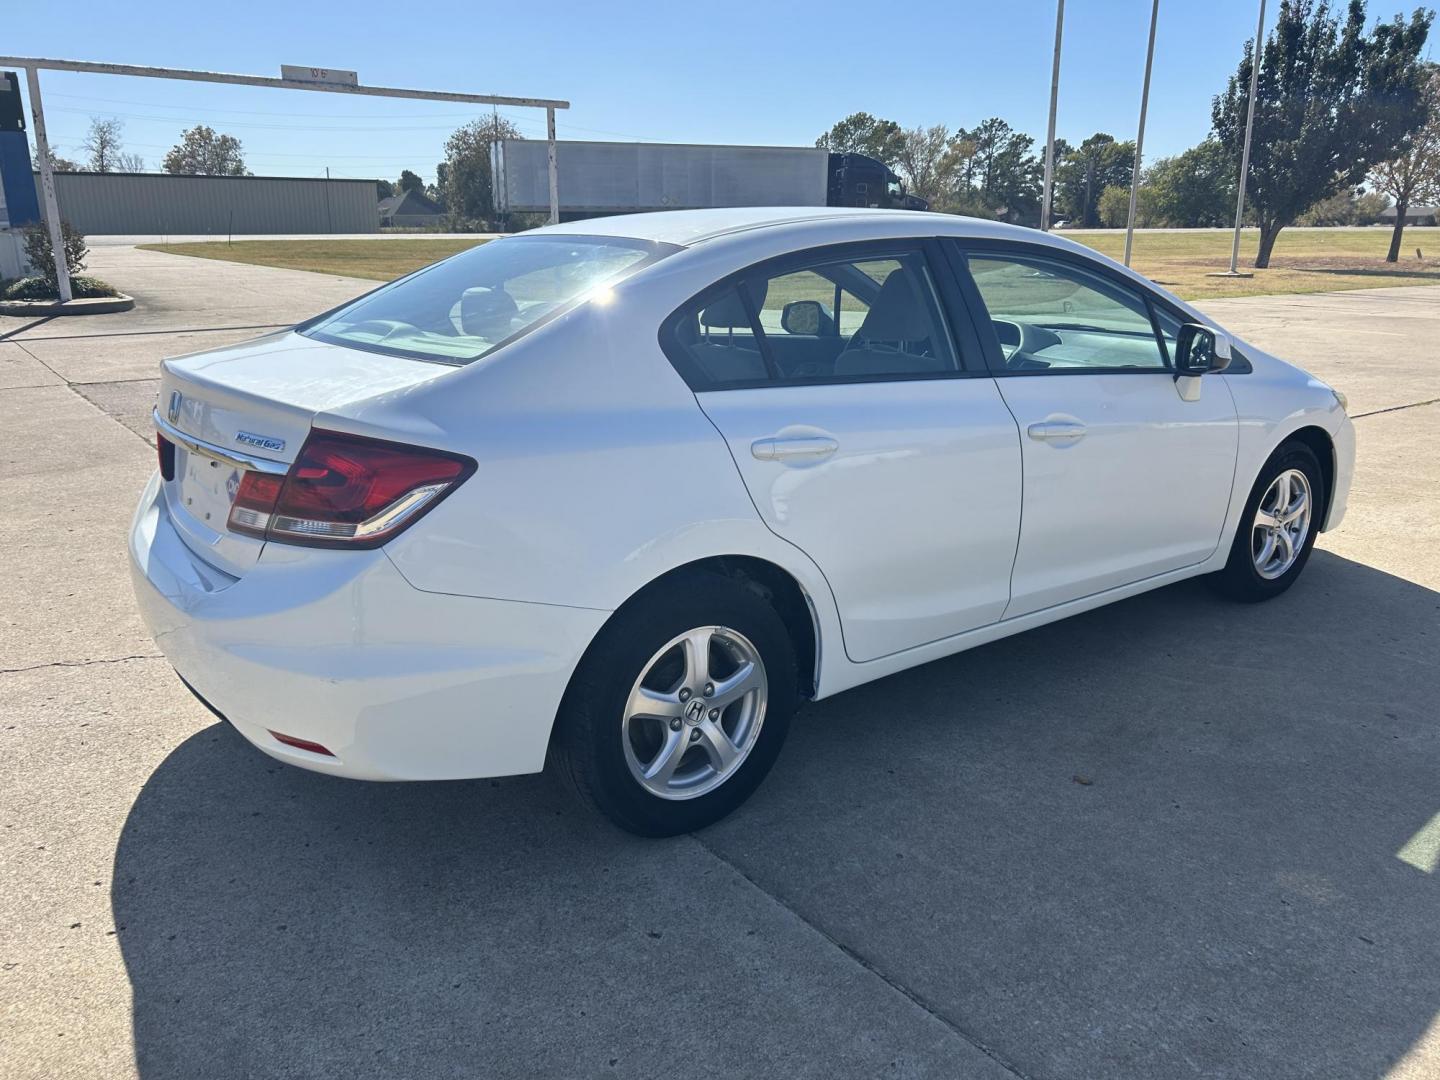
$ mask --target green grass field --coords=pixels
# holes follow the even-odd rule
[[[1281,233],[1268,270],[1253,271],[1253,278],[1227,279],[1206,276],[1228,268],[1232,233],[1216,230],[1136,233],[1133,266],[1155,281],[1186,299],[1288,293],[1306,293],[1400,285],[1440,285],[1440,227],[1407,229],[1400,263],[1384,263],[1391,230],[1383,228],[1288,229]],[[276,240],[143,245],[145,250],[386,281],[486,240],[403,238],[390,239]],[[1062,234],[1117,259],[1123,254],[1123,231],[1067,231]],[[1249,230],[1242,237],[1241,269],[1249,272],[1259,235]]]

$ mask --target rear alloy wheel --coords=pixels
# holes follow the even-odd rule
[[[645,790],[662,799],[694,799],[716,789],[744,764],[763,727],[769,688],[762,657],[746,636],[729,627],[703,626],[680,634],[658,650],[634,684],[623,714],[622,741],[631,775]]]
[[[582,661],[560,710],[557,746],[560,767],[583,799],[627,830],[649,836],[674,835],[705,827],[737,808],[764,779],[779,752],[798,701],[795,651],[783,622],[764,597],[741,582],[708,573],[696,573],[624,606],[603,630]]]
[[[1248,499],[1225,568],[1215,576],[1215,582],[1226,594],[1244,601],[1265,600],[1286,590],[1300,574],[1310,555],[1323,514],[1323,490],[1319,463],[1310,447],[1294,441],[1281,446],[1263,468]]]

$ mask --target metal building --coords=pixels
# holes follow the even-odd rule
[[[67,172],[54,174],[61,217],[85,235],[124,234],[280,234],[377,232],[379,227],[377,187],[374,180],[173,175],[169,174]]]

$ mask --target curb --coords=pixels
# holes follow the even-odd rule
[[[18,300],[0,301],[0,316],[59,316],[101,314],[120,312],[132,309],[135,304],[134,298],[123,294],[115,297],[77,298],[65,303],[55,300]]]

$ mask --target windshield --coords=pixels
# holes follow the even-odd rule
[[[617,237],[537,235],[513,237],[485,243],[399,280],[299,329],[307,336],[336,344],[456,365],[469,363],[578,303],[596,289],[612,284],[675,249],[671,246]]]

